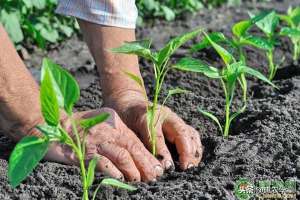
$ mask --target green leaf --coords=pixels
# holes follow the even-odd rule
[[[204,39],[200,42],[199,43],[192,46],[191,51],[194,52],[201,50],[210,46],[211,46],[211,45],[207,38],[205,36]],[[222,42],[227,40],[223,33],[219,32],[214,32],[209,34],[208,34],[212,41],[214,41],[216,43]]]
[[[121,46],[120,47],[111,49],[111,52],[116,53],[128,54],[132,54],[140,56],[147,59],[153,60],[153,57],[150,48],[151,44],[151,40],[142,40],[140,41],[126,42]]]
[[[132,73],[128,71],[124,71],[125,74],[134,81],[143,89],[144,89],[144,85],[143,81],[140,77],[135,74]]]
[[[186,33],[175,38],[171,40],[167,43],[165,47],[160,50],[157,55],[157,65],[160,66],[174,53],[177,49],[188,41],[192,39],[198,35],[198,34],[203,30],[199,29],[194,30],[194,31]]]
[[[281,20],[287,23],[289,26],[293,26],[293,22],[291,18],[289,17],[291,16],[285,15],[278,15],[280,19]]]
[[[41,82],[40,95],[41,106],[42,114],[44,118],[47,123],[48,124],[52,126],[57,126],[59,123],[60,117],[58,101],[55,92],[51,78],[50,72],[49,69],[45,69],[43,78]]]
[[[9,13],[5,11],[7,10],[2,9],[0,17],[1,21],[3,24],[3,25],[11,39],[14,43],[18,43],[22,41],[23,41],[24,37],[21,27],[20,22],[20,20],[17,12],[13,12]]]
[[[177,88],[169,90],[167,95],[162,104],[162,106],[164,106],[167,100],[172,96],[178,94],[188,93],[190,91],[182,89],[177,87]]]
[[[300,38],[300,29],[298,29],[287,27],[283,27],[280,32],[280,35],[287,36],[294,38]]]
[[[253,46],[257,48],[266,50],[270,50],[274,47],[273,44],[266,39],[261,37],[249,35],[245,37],[242,37],[241,39],[241,43],[244,44]]]
[[[199,113],[200,112],[205,116],[209,118],[215,122],[218,126],[222,134],[223,134],[223,130],[221,124],[216,116],[211,113],[208,112],[203,110],[200,108],[198,108]]]
[[[169,90],[168,92],[168,96],[176,95],[177,94],[187,93],[190,91],[182,89],[177,87],[177,88]]]
[[[228,65],[233,61],[234,61],[234,59],[233,55],[229,53],[229,52],[219,45],[212,41],[210,37],[204,32],[204,33],[206,37],[213,47],[221,57],[225,64]]]
[[[61,32],[63,32],[67,37],[71,37],[73,33],[74,32],[72,28],[66,25],[62,24],[60,24],[59,27]]]
[[[59,37],[59,35],[56,29],[52,29],[44,27],[40,30],[40,32],[42,37],[48,41],[54,43],[58,41]]]
[[[299,26],[300,22],[300,7],[296,7],[296,8],[290,10],[289,15],[295,26]]]
[[[62,136],[60,131],[58,127],[56,126],[50,126],[46,124],[42,125],[37,125],[36,128],[37,129],[46,136],[50,138],[54,138],[61,139]]]
[[[162,5],[161,8],[167,21],[171,21],[175,19],[176,16],[173,10],[166,6]]]
[[[33,7],[32,0],[23,0],[24,5],[28,8],[32,8]]]
[[[207,76],[211,78],[221,78],[221,76],[218,69],[214,67],[210,66],[205,63],[204,63],[199,60],[191,58],[183,58],[177,63],[173,66],[174,68],[179,70],[193,72],[202,73]]]
[[[269,36],[274,34],[272,33],[274,33],[277,26],[279,22],[279,18],[275,11],[271,11],[273,12],[270,12],[264,17],[260,20],[259,20],[255,23],[265,34]]]
[[[248,14],[252,17],[250,20],[244,20],[237,23],[232,27],[232,32],[235,36],[239,38],[245,36],[246,36],[247,32],[253,25],[262,20],[271,12],[264,12],[266,11],[262,12],[256,16],[255,16],[251,13]]]
[[[232,121],[241,114],[245,111],[247,105],[245,104],[243,107],[236,112],[230,116],[229,123],[231,124]]]
[[[34,7],[36,7],[36,8],[41,10],[45,8],[46,6],[46,0],[31,0]]]
[[[33,170],[38,164],[42,159],[44,157],[48,150],[49,142],[46,138],[38,138],[33,136],[29,136],[22,139],[16,146],[11,154],[9,159],[9,163],[8,176],[10,184],[14,187],[17,187]]]
[[[232,32],[235,36],[239,38],[243,36],[247,33],[248,30],[253,24],[251,20],[243,20],[245,21],[241,21],[235,24],[234,25],[232,28]]]
[[[39,30],[36,29],[30,21],[31,20],[25,19],[24,20],[23,25],[25,30],[26,30],[37,43],[40,48],[44,49],[46,45],[46,41],[45,40],[42,36]]]
[[[95,168],[96,170],[97,163],[99,159],[96,155],[89,163],[87,174],[87,184],[89,188],[92,184],[93,184],[95,176]]]
[[[105,178],[107,179],[103,179],[101,182],[102,185],[106,185],[115,187],[128,190],[129,191],[133,191],[137,190],[137,188],[130,185],[124,183],[115,179],[109,178]]]
[[[70,114],[72,113],[73,105],[78,101],[80,93],[80,90],[78,85],[75,79],[68,72],[58,65],[49,59],[44,59],[43,61],[42,74],[42,79],[47,69],[50,71],[52,83],[58,101],[59,107],[64,108],[67,113]]]
[[[242,66],[241,69],[240,69],[242,73],[245,73],[253,76],[263,81],[276,88],[277,88],[271,81],[258,71],[249,67],[245,66]]]
[[[80,120],[80,123],[81,127],[87,130],[88,130],[94,126],[107,120],[110,116],[108,113],[102,113],[96,116],[91,118],[85,119]]]

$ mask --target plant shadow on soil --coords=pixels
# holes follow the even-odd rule
[[[178,86],[194,93],[172,98],[167,104],[187,122],[199,131],[204,147],[203,161],[200,165],[185,172],[180,171],[177,163],[175,171],[166,173],[157,183],[137,183],[138,191],[132,193],[108,187],[102,187],[96,199],[133,199],[137,200],[176,199],[236,199],[233,193],[235,181],[242,177],[248,178],[252,180],[269,179],[285,180],[291,178],[296,180],[299,187],[300,180],[300,65],[291,62],[290,47],[286,44],[278,47],[279,57],[283,55],[287,56],[286,62],[279,70],[274,82],[278,86],[279,90],[274,89],[250,78],[249,87],[250,98],[247,111],[234,121],[230,137],[226,140],[220,135],[216,125],[197,111],[198,105],[215,113],[219,117],[223,117],[223,102],[222,92],[218,82],[211,81],[197,74],[172,72],[167,78],[164,90]],[[7,159],[14,144],[0,133],[0,199],[80,199],[81,193],[81,188],[78,168],[49,162],[42,162],[20,187],[13,189],[7,184]],[[209,30],[229,32],[229,25],[247,16],[247,10],[254,8],[263,9],[269,9],[271,4],[273,8],[282,12],[290,5],[297,5],[297,0],[291,1],[271,1],[273,3],[243,4],[243,7],[233,8],[222,7],[214,10],[202,10],[195,16],[187,16],[180,20],[168,24],[164,22],[156,21],[152,23],[156,26],[146,27],[137,31],[138,38],[153,37],[155,49],[159,47],[172,36],[198,26],[205,27]],[[85,85],[82,89],[80,101],[76,106],[78,110],[96,109],[102,106],[101,93],[90,56],[86,53],[87,49],[82,47],[83,42],[74,37],[59,49],[54,49],[48,53],[59,63],[64,65],[65,57],[79,58],[73,55],[80,54],[81,61],[69,59],[68,65],[78,67],[71,70],[78,79]],[[250,52],[249,66],[264,66],[259,69],[267,69],[266,63],[261,55]],[[152,87],[150,66],[143,59],[140,65],[145,66],[142,72],[147,88]],[[37,71],[32,66],[39,62],[43,56],[37,53],[26,63],[32,72]],[[205,60],[212,61],[216,57],[211,51],[207,51]],[[183,56],[187,49],[183,49],[176,54],[176,59]],[[97,174],[97,183],[103,178],[102,174]],[[87,78],[93,80],[86,83]],[[299,189],[296,194],[299,198]],[[64,57],[59,57],[62,53]]]

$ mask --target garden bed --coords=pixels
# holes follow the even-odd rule
[[[279,70],[274,82],[278,87],[278,91],[253,80],[249,82],[249,91],[251,95],[246,112],[233,122],[231,134],[227,140],[220,135],[216,125],[196,111],[199,106],[215,112],[219,116],[223,116],[223,102],[222,91],[218,82],[212,82],[199,74],[183,73],[172,71],[166,80],[166,87],[180,87],[192,91],[192,95],[176,96],[167,105],[176,112],[188,123],[199,131],[205,148],[203,160],[200,166],[184,172],[180,171],[177,166],[175,171],[166,173],[158,182],[149,184],[141,183],[137,184],[138,190],[132,193],[103,186],[96,199],[235,199],[233,192],[235,181],[242,177],[252,180],[271,179],[283,180],[294,179],[300,184],[300,64],[292,62],[291,47],[287,39],[283,39],[283,45],[279,46],[276,55],[276,60],[285,55],[286,60]],[[13,143],[0,134],[0,199],[80,199],[81,191],[79,170],[75,167],[48,162],[42,162],[20,187],[13,189],[7,184],[7,159],[13,147]],[[247,11],[254,8],[261,9],[274,8],[280,12],[285,12],[289,5],[300,5],[298,0],[283,0],[257,4],[245,4],[241,7],[235,8],[222,7],[214,10],[202,10],[195,16],[188,15],[181,19],[171,23],[155,21],[143,29],[138,29],[138,38],[153,38],[154,47],[158,48],[171,37],[200,26],[215,31],[221,31],[229,35],[231,24],[247,17]],[[101,108],[101,90],[98,86],[94,65],[86,47],[80,39],[74,37],[58,47],[53,47],[47,55],[72,71],[79,81],[82,89],[81,98],[77,106],[78,110]],[[30,59],[26,60],[27,66],[38,79],[39,69],[43,53],[35,49],[30,55]],[[262,53],[248,49],[250,56],[249,65],[257,68],[266,73],[267,65]],[[152,87],[151,82],[152,74],[148,62],[141,61],[142,72],[147,88]],[[199,53],[199,57],[215,61],[216,54],[209,50]],[[175,59],[182,57],[188,49],[183,48],[176,54]],[[102,176],[97,174],[99,181]],[[300,192],[296,192],[299,198]]]

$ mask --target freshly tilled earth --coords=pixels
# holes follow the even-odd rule
[[[279,87],[278,91],[250,77],[249,92],[250,98],[246,112],[233,122],[231,134],[227,140],[220,135],[216,125],[197,111],[198,106],[215,113],[221,118],[223,117],[224,98],[218,82],[209,80],[199,74],[187,73],[172,71],[167,78],[164,90],[178,86],[193,92],[189,95],[176,96],[168,102],[168,106],[176,112],[189,124],[199,131],[205,148],[203,160],[200,166],[184,172],[180,171],[177,165],[175,171],[166,173],[158,182],[148,184],[144,183],[135,184],[139,189],[133,193],[108,187],[102,187],[96,199],[145,199],[149,200],[162,199],[205,199],[209,200],[218,199],[236,199],[233,192],[235,181],[242,177],[254,181],[268,179],[284,180],[291,179],[296,180],[298,187],[300,183],[300,65],[291,61],[291,47],[287,39],[283,39],[282,44],[277,48],[276,59],[280,60],[284,55],[286,59],[279,70],[274,82]],[[11,141],[0,133],[0,199],[80,199],[81,193],[80,175],[77,167],[48,162],[41,163],[33,173],[18,188],[13,189],[8,184],[7,176],[8,156],[14,145]],[[230,25],[246,17],[248,10],[273,8],[283,13],[289,5],[296,5],[300,3],[295,0],[290,1],[285,0],[268,3],[250,4],[245,3],[242,7],[232,8],[223,7],[212,10],[203,10],[194,16],[188,15],[174,22],[170,23],[155,21],[143,28],[137,30],[138,38],[153,38],[154,48],[158,48],[171,37],[199,26],[204,27],[211,31],[223,31],[226,35],[230,34]],[[70,70],[79,81],[82,89],[81,98],[77,106],[78,110],[100,108],[102,104],[101,96],[101,89],[98,85],[94,64],[83,41],[75,37],[58,47],[53,47],[46,56],[50,57]],[[33,49],[30,59],[25,61],[32,74],[38,79],[40,62],[45,53]],[[263,72],[266,72],[267,64],[262,53],[247,49],[250,56],[248,61],[250,66],[256,67]],[[152,88],[152,75],[150,65],[141,59],[142,73],[147,87]],[[217,56],[213,51],[207,50],[194,56],[213,62],[218,61]],[[174,61],[183,56],[188,50],[187,46],[174,55]],[[97,174],[97,183],[103,178],[102,174]],[[297,187],[297,197],[299,198],[300,193]],[[241,102],[237,99],[236,107]]]

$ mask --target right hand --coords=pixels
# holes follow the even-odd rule
[[[86,151],[86,161],[91,160],[96,155],[100,155],[100,158],[97,164],[97,171],[103,172],[115,178],[121,179],[125,179],[128,181],[154,181],[163,174],[163,168],[159,161],[146,149],[141,141],[137,137],[122,121],[115,111],[109,108],[101,108],[103,109],[76,113],[74,115],[75,119],[88,118],[95,116],[103,112],[109,113],[110,117],[107,121],[93,127],[89,131],[87,136]],[[53,143],[50,148],[45,158],[45,159],[71,165],[79,163],[75,155],[69,147],[65,145],[57,143]],[[70,130],[68,121],[62,121],[67,130]]]

